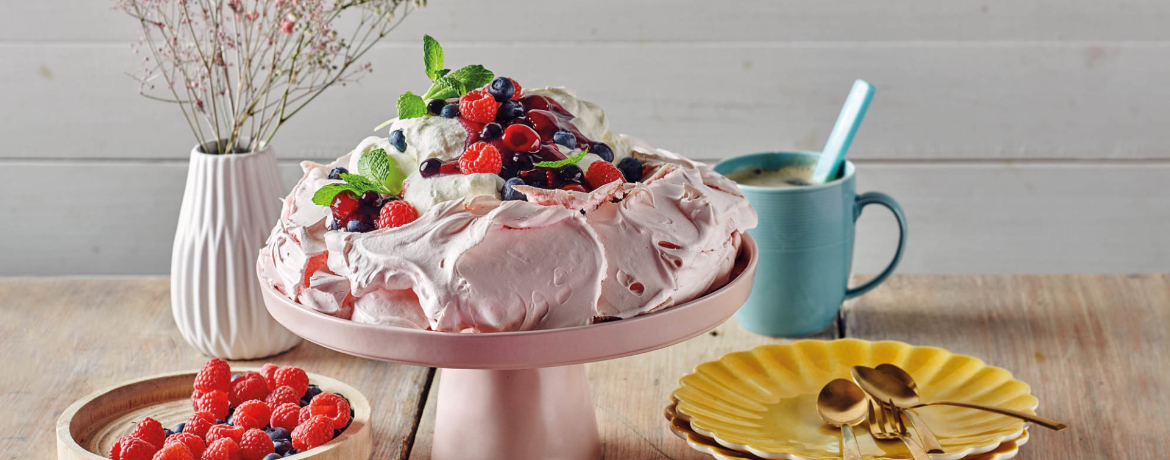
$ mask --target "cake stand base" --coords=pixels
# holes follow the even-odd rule
[[[470,458],[522,460],[597,460],[601,458],[601,446],[584,365],[579,364],[568,366],[513,370],[443,369],[440,377],[435,430],[431,459],[436,460],[464,460]]]

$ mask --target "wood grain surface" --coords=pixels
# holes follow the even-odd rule
[[[165,278],[88,280],[72,279],[38,280],[0,280],[0,358],[5,370],[0,373],[0,405],[8,415],[0,418],[0,459],[56,459],[55,422],[70,404],[96,391],[124,381],[169,372],[199,369],[207,359],[184,342],[174,325],[169,306],[169,282]],[[233,366],[245,365],[258,366],[267,360],[279,365],[292,365],[345,382],[363,392],[373,408],[373,459],[403,459],[411,445],[431,369],[371,361],[343,355],[306,342],[289,352],[266,360],[232,362]]]

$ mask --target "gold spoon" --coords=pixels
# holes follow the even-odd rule
[[[861,460],[860,449],[851,427],[860,423],[865,420],[868,414],[868,401],[864,392],[855,383],[845,379],[835,379],[827,384],[818,395],[817,404],[818,412],[822,419],[827,423],[841,428],[842,434],[841,452],[843,460]]]
[[[1065,424],[1030,414],[997,407],[958,401],[940,401],[922,402],[915,388],[907,384],[902,380],[885,372],[863,366],[853,366],[852,374],[860,385],[871,395],[880,400],[889,402],[900,408],[907,409],[913,409],[929,405],[947,405],[977,409],[1026,420],[1057,431],[1067,428]]]

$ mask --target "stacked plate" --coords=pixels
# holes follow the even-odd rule
[[[841,458],[840,431],[824,424],[817,413],[816,398],[823,385],[836,378],[850,379],[850,369],[855,365],[871,366],[889,362],[906,370],[917,382],[923,400],[954,400],[981,403],[1032,413],[1038,404],[1028,385],[1013,378],[1009,371],[984,364],[981,360],[932,347],[917,347],[898,342],[874,342],[852,339],[829,341],[808,340],[779,345],[766,345],[753,350],[728,354],[716,361],[700,364],[693,373],[683,377],[665,413],[673,431],[693,448],[721,459],[749,459],[824,460]],[[928,406],[916,410],[941,443],[946,454],[932,455],[933,460],[1005,460],[1014,456],[1028,437],[1023,421],[991,413],[950,406]],[[900,441],[874,440],[864,423],[854,428],[864,460],[907,460],[913,458]]]

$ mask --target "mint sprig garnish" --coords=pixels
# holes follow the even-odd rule
[[[362,155],[358,163],[358,174],[340,174],[339,176],[343,183],[334,183],[325,185],[315,193],[312,199],[313,203],[323,206],[329,206],[337,195],[346,191],[350,191],[359,196],[368,191],[373,191],[383,195],[398,195],[402,190],[402,184],[407,175],[397,167],[397,163],[387,153],[384,149],[375,149]]]
[[[533,164],[537,167],[552,168],[559,168],[570,165],[574,165],[584,158],[584,156],[588,154],[588,147],[577,154],[571,157],[556,161],[544,161]]]
[[[440,44],[431,36],[423,35],[423,60],[427,77],[432,80],[432,85],[421,97],[408,92],[399,97],[396,106],[399,120],[423,117],[427,114],[426,100],[460,97],[472,90],[489,84],[494,78],[494,73],[478,64],[466,66],[454,71],[444,68],[444,53]],[[374,129],[377,131],[394,120],[390,120]]]

